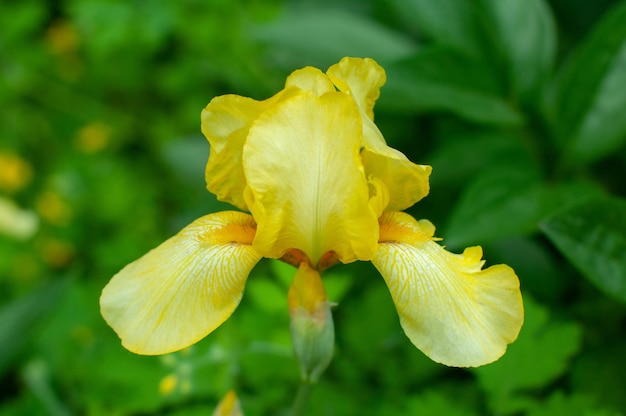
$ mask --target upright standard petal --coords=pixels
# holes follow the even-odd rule
[[[373,108],[380,94],[380,89],[386,81],[385,71],[373,59],[343,58],[339,63],[332,66],[328,69],[327,74],[330,79],[340,91],[353,97],[360,110],[363,126],[363,164],[368,178],[372,176],[381,180],[387,186],[390,197],[389,203],[386,209],[390,211],[401,211],[411,206],[428,194],[429,190],[428,178],[431,171],[430,166],[414,164],[402,153],[388,146],[383,136],[373,121],[374,115]]]
[[[254,246],[263,256],[279,258],[292,249],[299,249],[307,255],[314,267],[324,254],[332,251],[344,263],[356,260],[369,260],[374,253],[378,236],[377,216],[368,205],[368,187],[359,156],[361,124],[357,109],[352,99],[344,94],[336,92],[327,93],[319,97],[310,91],[291,98],[265,111],[254,124],[244,147],[244,169],[250,190],[249,207],[258,225]]]
[[[505,351],[507,345],[516,339],[523,322],[523,307],[518,278],[510,267],[503,265],[492,266],[483,270],[482,251],[480,247],[468,248],[460,255],[450,253],[433,241],[434,226],[428,221],[417,221],[407,214],[394,212],[384,214],[380,219],[380,244],[372,261],[386,281],[399,314],[401,324],[406,334],[415,345],[433,360],[449,366],[466,367],[479,366],[497,360]]]
[[[298,88],[291,87],[283,90],[267,100],[259,101],[249,98],[236,95],[225,95],[214,98],[203,110],[201,114],[201,130],[211,145],[209,158],[205,172],[205,176],[208,190],[216,195],[219,200],[230,203],[243,210],[247,210],[244,200],[243,194],[246,184],[241,158],[244,144],[251,124],[266,109],[288,97],[299,92]]]
[[[342,93],[346,93],[352,96],[361,110],[372,120],[374,117],[373,108],[380,94],[380,88],[386,83],[386,75],[384,69],[377,64],[373,59],[367,58],[359,58],[345,57],[338,63],[330,67],[327,71],[328,77]]]
[[[229,211],[204,216],[186,227],[176,235],[120,271],[103,290],[100,302],[102,315],[120,337],[124,346],[132,352],[150,355],[167,353],[184,348],[200,340],[224,322],[239,304],[247,277],[251,270],[261,257],[251,245],[255,232],[255,223],[249,214]]]
[[[292,72],[286,81],[284,88],[295,87],[303,91],[309,91],[318,96],[320,96],[326,93],[335,91],[335,89],[328,77],[323,72],[316,68],[308,66]]]

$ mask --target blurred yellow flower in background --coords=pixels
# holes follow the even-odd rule
[[[57,191],[47,190],[38,195],[36,201],[36,208],[41,218],[50,223],[59,226],[67,226],[73,217],[73,210],[69,203]]]
[[[231,390],[224,397],[220,402],[214,411],[212,416],[243,416],[243,414],[239,400],[235,392]]]
[[[72,22],[65,20],[58,20],[49,26],[45,36],[46,43],[52,52],[59,55],[73,53],[77,51],[81,41],[79,32]]]
[[[33,171],[31,165],[27,161],[12,153],[6,152],[0,152],[0,191],[4,191],[10,193],[17,191],[25,187],[31,180],[33,175]]]
[[[402,211],[428,195],[430,166],[413,164],[400,152],[388,146],[373,120],[373,108],[385,79],[385,71],[371,59],[344,58],[325,73],[311,66],[295,71],[288,77],[284,89],[263,102],[231,94],[214,98],[202,112],[202,130],[212,146],[206,170],[207,188],[222,200],[250,213],[227,211],[201,217],[170,239],[118,272],[104,289],[101,298],[101,313],[130,351],[143,354],[162,354],[180,349],[197,342],[224,322],[239,304],[248,275],[261,257],[280,259],[314,275],[339,262],[372,261],[385,280],[399,314],[402,327],[410,340],[433,360],[451,366],[477,366],[494,361],[504,353],[507,345],[516,339],[523,321],[523,308],[518,279],[511,267],[499,265],[482,270],[481,247],[468,248],[461,254],[452,254],[436,243],[433,224],[426,220],[418,221]],[[325,302],[323,291],[315,290],[320,299],[300,298],[302,305],[312,310],[316,301]]]
[[[82,39],[78,29],[71,20],[60,19],[53,22],[48,28],[44,36],[44,40],[49,51],[57,58],[56,65],[58,73],[65,79],[69,81],[74,81],[78,79],[84,71],[85,67],[82,57],[78,53],[80,48]]]
[[[99,122],[93,122],[86,125],[79,130],[76,136],[75,143],[79,150],[85,153],[96,153],[104,149],[109,145],[111,132],[111,128],[106,124]]]
[[[159,392],[163,395],[168,395],[172,393],[175,389],[178,383],[178,378],[176,374],[169,374],[160,380],[159,387]]]
[[[22,209],[11,200],[0,196],[0,234],[12,237],[19,240],[25,240],[31,237],[37,230],[39,223],[39,219],[33,212]]]

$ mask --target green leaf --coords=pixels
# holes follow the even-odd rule
[[[487,394],[489,404],[494,414],[503,414],[517,412],[530,405],[530,400],[520,393],[521,390],[546,386],[565,371],[573,355],[577,353],[581,346],[582,338],[582,328],[574,322],[558,321],[551,318],[548,309],[533,301],[527,294],[524,298],[525,314],[525,321],[517,341],[510,345],[505,355],[498,361],[492,364],[472,370],[477,377],[479,383]]]
[[[551,102],[551,111],[556,132],[568,157],[575,162],[591,162],[604,156],[621,147],[626,139],[626,119],[623,115],[626,104],[626,11],[626,2],[621,2],[611,9],[571,57],[559,76]]]
[[[247,282],[246,292],[246,296],[250,299],[261,309],[263,313],[284,313],[288,310],[287,305],[287,292],[276,282],[260,276],[255,276]]]
[[[626,303],[626,234],[626,201],[618,198],[603,198],[589,200],[566,209],[545,220],[540,226],[542,230],[558,249],[581,273],[601,290],[621,301]]]
[[[508,168],[496,168],[486,171],[475,179],[465,190],[451,215],[444,233],[446,245],[453,247],[463,247],[469,244],[484,243],[506,237],[525,234],[534,231],[539,220],[543,217],[547,204],[547,193],[537,173],[527,167],[518,167],[512,166]]]
[[[63,395],[60,399],[67,405],[71,405],[72,413],[99,414],[108,414],[151,413],[167,399],[158,392],[159,381],[168,373],[168,368],[159,364],[160,358],[136,355],[124,349],[115,333],[107,327],[99,312],[98,301],[103,284],[99,279],[74,280],[67,290],[62,302],[50,313],[49,320],[35,339],[34,348],[38,353],[37,360],[49,367],[50,381],[53,387],[62,386]]]
[[[483,130],[476,132],[468,132],[466,128],[462,128],[460,132],[449,134],[437,141],[438,146],[424,162],[434,167],[430,180],[430,184],[433,189],[443,186],[456,185],[465,185],[467,181],[485,170],[485,165],[494,168],[495,164],[508,166],[512,163],[533,163],[530,155],[520,139],[514,135],[492,130]]]
[[[547,248],[548,242],[532,237],[514,237],[501,240],[494,244],[486,245],[485,250],[488,259],[491,264],[505,263],[513,268],[518,276],[524,291],[531,293],[537,300],[554,302],[569,290],[571,283],[561,270],[561,264],[558,254]]]
[[[8,44],[22,39],[33,33],[37,33],[38,28],[46,18],[46,9],[44,4],[36,1],[24,1],[20,2],[3,2],[0,5],[0,26],[2,29],[2,36],[0,39],[0,46],[3,50]]]
[[[529,410],[526,414],[529,416],[570,416],[574,415],[589,416],[619,416],[620,413],[598,406],[593,399],[589,396],[578,394],[567,396],[562,391],[557,391],[551,395],[548,399],[541,403],[537,403],[531,406]]]
[[[493,166],[476,177],[463,192],[450,217],[443,233],[446,245],[455,248],[461,248],[470,244],[494,242],[504,238],[525,235],[535,232],[543,219],[565,206],[569,206],[589,198],[604,195],[598,186],[590,183],[573,181],[557,184],[546,184],[534,166],[518,156],[518,159],[502,159],[497,162],[492,162]]]
[[[490,12],[496,32],[493,40],[499,43],[501,52],[507,60],[513,89],[522,96],[539,90],[542,84],[551,72],[556,51],[556,32],[551,12],[544,0],[483,0]]]
[[[409,58],[391,64],[386,67],[388,80],[382,91],[379,108],[399,112],[448,111],[469,120],[482,123],[504,124],[513,125],[521,123],[522,117],[520,113],[502,98],[502,93],[495,79],[490,75],[491,69],[483,62],[446,48],[430,47],[421,50]]]
[[[623,358],[626,347],[626,341],[622,338],[621,322],[624,316],[622,311],[622,318],[618,320],[617,325],[613,326],[611,342],[604,342],[594,347],[589,347],[577,360],[570,372],[570,385],[573,390],[594,397],[598,402],[616,409],[626,409],[626,399],[624,395],[623,382],[626,371],[626,362]],[[608,316],[596,307],[593,312],[593,318]],[[588,376],[593,373],[593,377]]]
[[[428,0],[389,0],[390,5],[396,10],[399,19],[403,20],[413,29],[417,30],[421,34],[443,45],[450,46],[460,51],[472,54],[481,49],[481,44],[477,38],[476,33],[478,29],[477,24],[477,16],[478,9],[466,0],[442,0],[435,2]]]
[[[27,363],[22,370],[22,377],[25,383],[37,398],[47,413],[53,416],[69,416],[72,414],[59,397],[55,393],[52,384],[50,368],[44,360],[40,359],[34,359]]]
[[[456,0],[433,1],[425,0],[387,0],[396,11],[399,20],[404,20],[409,29],[432,40],[437,45],[445,46],[488,63],[490,77],[504,82],[503,72],[508,71],[510,88],[518,94],[523,96],[532,92],[538,92],[540,84],[544,81],[551,70],[556,50],[556,33],[551,13],[544,0],[480,0],[476,1]]]
[[[411,415],[435,415],[458,416],[471,416],[477,414],[473,409],[469,408],[468,404],[458,400],[450,400],[450,396],[441,392],[431,391],[427,391],[419,396],[408,400],[408,409],[401,414]]]
[[[114,54],[120,54],[122,49],[132,47],[135,54],[139,54],[157,49],[169,34],[173,25],[173,8],[168,4],[162,4],[163,7],[155,8],[146,3],[129,4],[124,2],[113,2],[97,0],[83,1],[70,5],[70,13],[75,23],[85,35],[83,39],[89,52],[94,52],[104,58]]]
[[[415,43],[409,38],[400,33],[391,30],[365,17],[338,10],[318,10],[312,9],[298,12],[294,11],[287,13],[270,24],[256,27],[252,32],[253,37],[269,46],[269,53],[279,65],[291,70],[300,66],[311,65],[324,69],[340,60],[343,56],[371,57],[382,64],[408,56],[417,49]]]
[[[46,319],[68,287],[68,281],[64,279],[59,279],[41,288],[11,302],[0,309],[0,352],[0,374],[2,374],[22,348],[28,343],[35,334],[37,326]]]
[[[385,403],[378,414],[393,415],[435,415],[458,416],[471,416],[477,414],[469,403],[465,403],[460,397],[455,396],[455,400],[450,400],[451,395],[457,392],[446,391],[440,388],[439,390],[428,390],[418,396],[410,397],[406,398],[401,407],[394,403]]]

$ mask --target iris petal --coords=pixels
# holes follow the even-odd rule
[[[399,211],[408,208],[426,196],[429,191],[429,178],[432,168],[427,165],[419,165],[415,164],[409,160],[400,152],[389,147],[376,149],[366,148],[361,153],[363,164],[367,175],[380,179],[386,185],[389,196],[389,202],[386,207],[386,211]]]
[[[376,248],[378,227],[377,216],[368,204],[368,187],[359,156],[360,140],[360,121],[354,101],[344,94],[333,92],[318,96],[310,91],[282,102],[263,113],[251,128],[244,150],[244,168],[251,192],[249,206],[258,226],[254,246],[263,256],[278,258],[291,249],[298,249],[306,253],[314,267],[325,253],[333,251],[342,262],[370,259]]]
[[[401,324],[406,334],[415,345],[433,360],[449,366],[470,367],[486,364],[496,360],[505,352],[507,344],[515,341],[523,322],[523,308],[518,279],[513,270],[505,265],[495,265],[483,270],[482,251],[480,247],[467,248],[462,255],[450,253],[431,239],[435,228],[427,221],[417,221],[407,214],[394,212],[384,214],[380,219],[380,244],[372,261],[386,281],[400,317]]]
[[[197,220],[153,250],[120,271],[104,289],[100,301],[102,315],[111,327],[117,332],[126,348],[138,354],[163,354],[184,348],[200,340],[216,328],[230,316],[239,303],[248,274],[261,257],[251,246],[255,231],[255,223],[250,215],[238,212],[223,212],[205,216]]]
[[[362,59],[358,58],[345,57],[338,63],[332,66],[327,70],[327,74],[330,79],[341,92],[348,93],[354,98],[358,106],[370,119],[374,118],[373,108],[380,94],[380,88],[386,83],[386,75],[384,69],[378,65],[375,61],[369,58]]]
[[[316,68],[312,67],[306,67],[295,71],[290,74],[286,81],[285,88],[295,87],[303,91],[309,91],[314,93],[315,95],[320,96],[326,93],[335,91],[334,87],[327,76],[323,72]]]
[[[201,114],[201,129],[211,146],[211,151],[205,172],[205,176],[208,190],[216,195],[219,200],[230,203],[243,210],[247,210],[243,195],[246,184],[241,158],[244,144],[249,130],[252,123],[264,110],[298,92],[298,88],[286,88],[267,100],[259,101],[249,98],[236,95],[225,95],[214,98],[203,110]]]
[[[431,171],[430,166],[418,165],[410,162],[404,154],[388,146],[383,136],[373,121],[373,107],[380,94],[380,89],[387,79],[384,70],[373,59],[343,58],[339,63],[332,66],[327,70],[327,75],[340,91],[353,97],[361,112],[363,135],[363,163],[367,177],[371,175],[382,180],[388,188],[388,192],[390,196],[389,204],[386,209],[390,211],[401,211],[411,206],[428,194],[429,190],[428,178]]]

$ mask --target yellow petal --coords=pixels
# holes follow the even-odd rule
[[[296,87],[303,91],[309,91],[314,93],[315,95],[320,96],[326,93],[335,91],[334,87],[327,76],[318,69],[313,67],[306,67],[295,71],[290,74],[286,81],[285,88]]]
[[[248,274],[261,257],[251,246],[255,231],[255,223],[250,215],[232,211],[207,215],[197,220],[157,247],[116,274],[104,289],[100,301],[102,315],[120,337],[124,346],[131,351],[140,354],[163,354],[184,348],[200,340],[216,328],[230,316],[239,303]]]
[[[339,63],[330,67],[327,72],[328,76],[341,92],[348,94],[353,97],[361,111],[364,149],[362,153],[364,165],[367,177],[373,176],[380,179],[387,186],[390,199],[386,211],[399,211],[408,208],[428,194],[429,188],[428,180],[431,170],[430,166],[420,165],[415,164],[408,160],[405,155],[387,145],[383,136],[373,121],[373,107],[380,94],[380,89],[386,81],[384,69],[371,59],[343,58]]]
[[[429,176],[432,170],[430,166],[426,165],[419,165],[415,164],[409,160],[400,152],[389,147],[377,150],[367,148],[361,152],[363,165],[368,176],[380,179],[386,186],[389,197],[389,201],[386,207],[386,211],[399,211],[408,208],[427,195],[429,191]]]
[[[386,75],[384,70],[373,60],[369,58],[362,59],[358,58],[345,57],[338,63],[332,66],[327,70],[327,74],[330,79],[341,92],[346,93],[352,96],[361,110],[371,119],[373,119],[373,107],[380,94],[380,88],[386,83]]]
[[[213,416],[243,416],[243,412],[238,398],[235,392],[231,390],[224,397],[219,403],[217,407],[213,412]]]
[[[378,226],[376,213],[368,206],[368,187],[359,156],[360,140],[360,117],[352,99],[340,92],[331,92],[318,97],[313,93],[304,93],[276,105],[262,114],[251,129],[244,150],[244,168],[250,189],[249,207],[258,225],[254,246],[263,256],[279,258],[291,248],[305,252],[314,266],[326,252],[333,251],[342,262],[370,259],[376,248]]]
[[[523,307],[518,278],[510,267],[503,265],[495,265],[483,270],[482,251],[480,247],[467,248],[462,255],[449,253],[431,239],[435,228],[427,221],[416,221],[406,213],[385,213],[380,219],[380,243],[373,262],[386,281],[399,314],[401,324],[406,334],[415,345],[433,360],[449,366],[470,367],[486,364],[496,360],[505,352],[507,345],[516,339],[523,322]]]
[[[334,325],[331,310],[331,305],[328,301],[326,292],[319,271],[305,263],[301,263],[289,289],[288,299],[290,318],[291,316],[290,328],[294,353],[300,365],[302,379],[315,383],[327,367],[332,359],[334,348]]]
[[[201,129],[211,145],[210,154],[205,173],[208,190],[216,195],[219,200],[230,203],[243,210],[247,209],[243,196],[243,192],[246,186],[246,182],[243,170],[241,158],[244,144],[251,124],[263,111],[300,90],[296,88],[286,88],[267,100],[259,101],[249,98],[236,95],[225,95],[214,98],[201,113]]]
[[[293,316],[295,309],[301,308],[305,310],[310,314],[314,314],[318,309],[318,304],[327,302],[328,300],[325,288],[319,271],[310,267],[307,263],[303,263],[299,265],[298,270],[290,286],[288,294],[288,303],[290,312]]]

